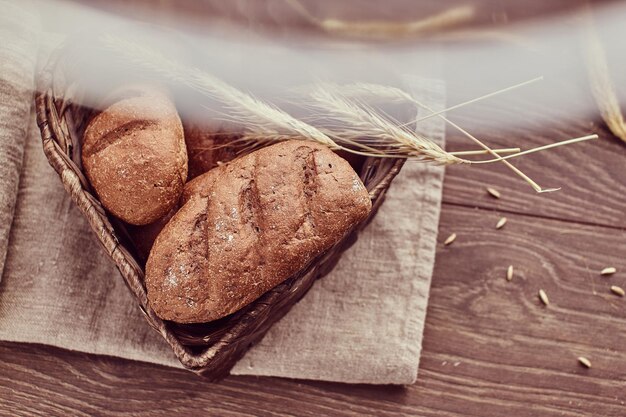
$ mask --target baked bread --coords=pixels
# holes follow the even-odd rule
[[[156,239],[147,262],[145,282],[151,307],[163,319],[183,323],[209,322],[226,316],[240,309],[303,268],[319,255],[336,243],[358,223],[366,218],[372,208],[369,195],[358,176],[347,162],[322,145],[306,141],[289,141],[261,149],[210,171],[188,184],[184,204],[168,223]]]
[[[225,174],[226,169],[224,164],[186,183],[180,201],[180,205],[182,206],[194,196],[200,196],[206,199],[213,190],[213,184],[220,176]]]
[[[187,176],[187,158],[182,125],[174,105],[167,96],[158,90],[150,92],[144,88],[132,88],[123,99],[107,107],[90,122],[85,131],[82,153],[82,160],[86,175],[105,208],[121,220],[134,225],[143,225],[154,222],[167,214],[176,204],[182,192]]]

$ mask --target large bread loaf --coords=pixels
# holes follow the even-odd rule
[[[155,221],[167,214],[176,204],[182,192],[187,176],[187,157],[182,125],[175,107],[166,95],[157,90],[151,91],[143,87],[131,89],[126,93],[113,94],[122,98],[105,109],[92,120],[85,131],[82,154],[82,160],[86,174],[105,208],[118,218],[135,225],[144,225]]]
[[[157,237],[146,266],[146,285],[151,306],[161,318],[182,323],[208,322],[228,315],[240,309],[303,268],[315,257],[334,245],[354,226],[367,217],[372,205],[367,190],[348,163],[324,146],[304,141],[289,141],[261,149],[210,171],[188,184],[183,206]]]

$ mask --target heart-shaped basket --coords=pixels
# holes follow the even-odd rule
[[[50,61],[41,74],[35,103],[38,125],[40,129],[44,151],[51,165],[59,175],[66,190],[88,221],[96,236],[120,271],[125,282],[135,297],[148,323],[166,340],[185,368],[214,380],[218,380],[228,375],[231,368],[253,344],[260,340],[272,325],[283,317],[289,310],[311,287],[315,280],[325,275],[332,269],[343,252],[356,240],[358,233],[376,213],[391,182],[403,165],[406,159],[386,158],[361,158],[353,164],[369,192],[373,207],[368,219],[357,226],[333,247],[316,258],[302,270],[265,294],[250,305],[227,317],[210,323],[185,325],[161,320],[149,306],[144,283],[144,262],[132,245],[125,224],[112,216],[105,210],[81,169],[80,145],[84,129],[95,110],[80,105],[81,85],[68,74],[63,50],[59,49],[51,57]]]

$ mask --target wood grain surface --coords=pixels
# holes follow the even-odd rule
[[[408,415],[431,416],[625,416],[626,408],[626,300],[609,292],[611,284],[626,288],[626,235],[624,214],[626,177],[620,166],[625,159],[626,147],[604,133],[602,141],[547,153],[519,164],[541,181],[552,180],[547,167],[553,167],[570,186],[548,197],[534,195],[527,185],[501,167],[450,167],[446,177],[440,232],[441,242],[452,232],[459,235],[453,245],[438,248],[417,384],[407,387],[348,385],[272,378],[230,377],[222,384],[211,384],[188,372],[124,360],[80,354],[47,347],[0,343],[0,416],[153,416],[188,415],[401,416]],[[500,139],[486,131],[481,134],[499,145],[508,146],[520,138]],[[500,189],[503,198],[496,200],[486,194],[485,184]],[[573,136],[588,129],[588,123],[563,128]],[[610,264],[620,271],[611,277],[600,277],[599,271]],[[537,297],[538,289],[545,289],[551,304],[545,307]],[[587,370],[577,362],[578,355],[588,357],[593,367]],[[516,271],[511,282],[505,281],[506,269],[511,263]],[[494,226],[502,214],[509,222],[499,231]],[[593,181],[587,179],[582,166],[598,174]],[[449,131],[454,146],[462,146]],[[522,137],[521,141],[540,141],[533,137]]]
[[[0,343],[0,416],[237,416],[244,415],[267,416],[517,416],[626,416],[626,300],[609,292],[610,285],[626,286],[626,146],[610,135],[597,118],[570,114],[554,102],[531,103],[512,95],[454,112],[453,119],[463,125],[478,121],[481,128],[473,132],[495,147],[523,144],[524,148],[594,132],[601,134],[601,140],[543,153],[515,163],[544,186],[563,186],[558,193],[538,195],[502,165],[447,168],[440,231],[441,243],[453,231],[458,237],[452,245],[438,247],[417,384],[408,387],[352,385],[273,378],[231,377],[221,384],[211,384],[189,372],[153,365],[32,345]],[[592,99],[584,84],[576,88],[552,82],[554,97],[566,97],[573,108]],[[505,134],[489,118],[497,114],[523,126]],[[468,149],[468,142],[452,129],[448,131],[449,149]],[[495,200],[485,192],[486,185],[500,189],[503,198]],[[615,266],[619,272],[609,277],[600,276],[599,271],[606,266]],[[454,95],[454,79],[449,86],[451,105],[467,98]],[[545,307],[538,298],[539,289],[545,290],[551,302]],[[578,363],[577,356],[587,357],[593,365],[589,370]],[[505,279],[507,266],[514,265],[514,277],[510,282]],[[503,214],[509,221],[498,231],[495,224]]]
[[[350,385],[269,378],[231,377],[222,384],[211,384],[185,371],[111,358],[93,356],[40,346],[0,344],[0,415],[127,415],[164,416],[179,413],[187,415],[287,415],[310,416],[402,415],[525,416],[622,416],[626,411],[626,300],[609,293],[610,285],[626,286],[626,277],[619,273],[611,277],[601,277],[598,272],[609,264],[626,271],[626,231],[516,214],[508,215],[509,222],[500,230],[495,230],[498,212],[446,204],[443,209],[440,230],[442,240],[453,231],[459,236],[452,245],[439,248],[426,325],[424,348],[417,384],[407,387]],[[540,287],[547,292],[551,304],[545,307],[536,296]],[[593,367],[587,370],[577,362],[578,355],[589,358]],[[515,274],[509,283],[505,278],[507,265],[514,264]]]
[[[599,120],[578,117],[562,118],[555,122],[547,120],[556,113],[550,103],[516,102],[512,100],[500,99],[491,104],[478,105],[450,116],[462,126],[470,121],[481,126],[477,133],[493,147],[506,147],[519,145],[526,149],[595,132],[600,136],[599,140],[576,144],[539,153],[511,161],[544,187],[562,187],[561,191],[547,194],[537,194],[522,180],[501,164],[466,166],[450,166],[447,170],[447,178],[444,191],[444,203],[473,206],[510,213],[521,213],[539,217],[557,219],[612,228],[626,228],[626,146],[609,132]],[[496,108],[513,122],[527,114],[528,109],[538,108],[545,118],[543,122],[535,120],[538,126],[519,127],[505,136],[494,127],[490,128],[488,115]],[[473,146],[457,132],[449,130],[448,141],[450,150],[468,149]],[[486,185],[498,189],[506,198],[494,199],[484,192]],[[572,98],[582,100],[586,98],[583,90]]]

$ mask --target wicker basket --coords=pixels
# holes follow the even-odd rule
[[[231,368],[255,342],[259,341],[273,324],[284,316],[289,310],[310,288],[315,280],[327,274],[334,266],[344,250],[356,240],[358,231],[365,225],[367,221],[358,226],[333,247],[313,260],[306,268],[265,294],[258,300],[236,313],[211,323],[188,325],[182,325],[161,320],[149,306],[144,285],[144,265],[131,244],[124,224],[106,212],[81,170],[80,155],[80,140],[87,121],[94,115],[94,110],[74,104],[81,87],[64,72],[63,50],[57,50],[40,76],[39,93],[36,97],[37,122],[41,132],[44,151],[52,167],[57,171],[66,190],[87,219],[98,239],[117,266],[125,282],[136,298],[139,306],[149,324],[166,340],[185,368],[214,380],[218,380],[228,375]],[[369,220],[375,215],[392,180],[402,167],[405,159],[373,158],[363,158],[359,161],[361,178],[369,191],[373,205]]]

